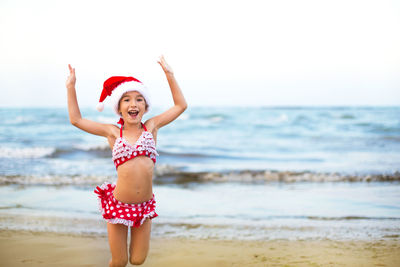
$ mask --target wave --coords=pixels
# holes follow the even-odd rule
[[[367,225],[361,221],[350,222],[352,221],[342,222],[337,227],[335,221],[322,223],[311,220],[299,225],[295,221],[291,220],[277,224],[269,223],[269,220],[261,221],[261,224],[256,224],[241,220],[237,223],[233,220],[225,220],[221,223],[210,223],[193,220],[182,222],[182,218],[172,221],[165,220],[165,217],[161,217],[154,221],[155,226],[151,236],[162,238],[189,238],[221,240],[257,240],[261,241],[270,240],[320,240],[336,240],[340,241],[347,240],[365,240],[369,241],[386,239],[395,240],[399,239],[398,227],[385,224],[385,220],[369,221],[373,225]],[[35,212],[19,214],[14,212],[4,213],[0,213],[0,229],[10,231],[48,232],[61,233],[68,236],[107,237],[107,232],[102,222],[98,218],[98,214],[95,218],[86,213],[84,217],[80,214],[53,214],[44,214]]]
[[[225,121],[230,118],[229,114],[220,113],[216,112],[214,113],[210,113],[206,110],[204,113],[192,115],[193,116],[189,115],[183,117],[182,120],[186,121],[190,118],[191,120],[195,121],[200,125],[204,125],[202,126],[217,124],[221,123]]]
[[[267,221],[278,220],[280,221],[285,220],[305,220],[326,221],[346,221],[369,220],[393,220],[400,221],[400,217],[389,217],[367,216],[318,216],[296,215],[285,215],[279,216],[271,215],[273,216],[255,217],[250,218],[255,221],[264,221],[269,220]],[[241,220],[236,216],[224,215],[217,216],[223,220],[227,220],[232,221],[236,219]],[[180,225],[188,225],[185,223],[174,222],[173,220],[168,222],[169,224]],[[202,224],[198,224],[192,225],[194,229],[196,225],[201,226],[206,226],[205,221],[203,221]],[[230,227],[227,225],[219,225],[222,227]],[[213,219],[213,223],[217,222]],[[216,226],[212,224],[208,226]],[[186,218],[189,219],[195,219],[193,218]]]
[[[13,209],[25,208],[23,205],[19,204],[14,204],[16,205],[6,206],[0,206],[0,210]]]
[[[19,158],[17,159],[26,158],[41,158],[45,157],[50,156],[54,153],[55,153],[56,149],[52,147],[38,147],[18,148],[4,147],[0,147],[0,158]]]
[[[33,115],[20,115],[22,116],[10,117],[6,117],[9,119],[4,120],[2,123],[2,124],[7,125],[17,125],[26,124],[24,125],[30,124],[37,123],[41,120],[39,120]]]
[[[111,151],[108,145],[90,144],[79,144],[69,148],[58,148],[50,155],[48,155],[48,157],[53,158],[62,158],[69,155],[73,154],[78,153],[92,154],[93,156],[102,158],[111,157]]]
[[[159,156],[172,156],[177,157],[194,158],[206,158],[215,157],[213,156],[200,153],[192,153],[174,152],[169,152],[160,150],[160,151],[157,152],[161,155]]]
[[[196,182],[241,182],[254,183],[277,182],[291,183],[298,182],[387,182],[400,181],[400,172],[397,171],[392,174],[365,174],[353,175],[334,173],[301,172],[287,171],[275,171],[267,170],[263,171],[245,170],[243,171],[219,172],[188,172],[166,173],[158,178],[158,183],[169,182],[179,183]]]
[[[105,158],[111,157],[111,150],[107,144],[77,144],[68,148],[64,147],[63,148],[49,147],[32,147],[18,148],[0,147],[0,158],[13,158],[17,159],[28,158],[63,158],[75,154],[83,153],[87,155],[92,155],[96,157]],[[220,157],[216,156],[199,153],[171,152],[159,150],[158,153],[162,156],[182,157],[187,158],[209,158]]]
[[[353,216],[335,217],[331,217],[313,216],[306,216],[305,218],[312,220],[331,221],[343,221],[362,220],[400,220],[400,218],[398,217],[376,217],[358,216]]]
[[[207,115],[206,118],[209,121],[213,123],[218,123],[226,119],[227,117],[226,115],[222,114],[209,114],[211,115]]]
[[[107,176],[99,176],[77,175],[32,175],[28,176],[18,175],[4,175],[0,177],[0,185],[7,185],[11,184],[24,185],[48,185],[52,186],[71,185],[91,186],[101,184],[106,181],[112,181],[111,177]]]
[[[263,171],[256,171],[252,170],[242,171],[220,172],[188,172],[176,167],[160,164],[155,167],[153,180],[154,184],[162,185],[163,184],[177,184],[204,183],[224,183],[228,182],[262,184],[272,182],[288,183],[305,182],[312,182],[316,183],[329,182],[400,182],[400,172],[396,172],[392,174],[370,174],[350,175],[334,173],[301,172],[285,171],[273,171],[269,170]],[[14,184],[25,185],[55,185],[53,186],[66,185],[91,186],[101,184],[106,181],[111,181],[116,180],[116,176],[98,175],[5,175],[0,176],[0,185]]]
[[[100,151],[109,149],[109,146],[106,144],[77,144],[72,147],[79,150],[88,151],[100,150]]]
[[[100,157],[111,157],[111,152],[108,146],[106,145],[80,144],[82,145],[77,145],[70,148],[43,147],[32,147],[18,148],[4,147],[0,147],[0,158],[6,158],[10,159],[13,158],[18,159],[31,158],[61,158],[67,155],[82,152],[94,155]]]
[[[111,151],[108,145],[84,144],[80,144],[82,145],[77,145],[69,149],[62,148],[58,148],[54,150],[54,152],[46,156],[53,158],[61,158],[69,154],[80,153],[82,152],[88,154],[92,154],[97,157],[106,158],[111,157]],[[187,158],[216,158],[222,157],[217,155],[211,155],[200,153],[173,152],[158,150],[159,155],[162,156],[178,157]],[[225,158],[238,158],[240,157],[226,156],[222,156]]]

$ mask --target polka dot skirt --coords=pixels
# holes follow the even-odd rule
[[[113,194],[116,184],[105,183],[100,186],[97,186],[94,192],[98,195],[99,205],[99,209],[103,217],[107,222],[115,224],[122,224],[133,227],[140,227],[147,218],[152,219],[159,215],[155,212],[156,203],[153,193],[153,198],[145,202],[138,204],[127,204],[120,201],[114,198]]]

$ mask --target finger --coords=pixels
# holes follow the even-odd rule
[[[161,60],[157,61],[158,65],[159,63],[161,67],[164,68],[165,66],[164,62]]]
[[[162,59],[161,60],[161,56],[157,62],[163,67],[164,65],[164,63]]]
[[[69,65],[70,75],[75,75],[75,68],[72,68],[72,67],[69,63],[68,67]]]

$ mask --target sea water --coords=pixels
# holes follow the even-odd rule
[[[236,239],[299,239],[308,238],[353,239],[400,239],[400,188],[399,184],[400,158],[400,107],[317,107],[201,108],[189,108],[176,122],[159,130],[157,144],[160,155],[157,160],[153,190],[156,196],[158,217],[153,222],[153,236]],[[94,187],[105,181],[115,181],[117,177],[107,142],[104,138],[87,134],[70,125],[66,109],[31,109],[1,108],[0,116],[0,229],[32,230],[101,235],[106,235],[105,223],[100,217]],[[105,123],[115,123],[118,119],[110,112],[99,113],[88,109],[82,109],[83,117]],[[292,177],[301,177],[301,182],[289,182],[284,179],[270,179],[272,172],[277,178],[292,173]],[[162,111],[156,109],[143,120]],[[343,177],[338,183],[333,177]]]

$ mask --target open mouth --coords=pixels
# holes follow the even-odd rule
[[[138,114],[140,112],[136,111],[128,111],[128,113],[130,116],[135,118]]]

